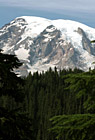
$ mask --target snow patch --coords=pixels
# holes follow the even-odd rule
[[[15,53],[20,60],[27,60],[29,56],[29,48],[28,50],[23,48],[19,48],[19,49],[15,51]]]
[[[51,20],[50,20],[43,18],[38,17],[34,17],[30,16],[32,17],[28,16],[30,17],[24,16],[20,18],[24,18],[26,21],[28,25],[26,25],[26,28],[24,33],[22,37],[22,38],[26,39],[25,38],[29,36],[29,37],[33,38],[38,36],[36,35],[39,35],[47,26],[51,25]]]
[[[4,44],[3,51],[3,53],[9,53],[7,52],[11,50],[15,47],[14,46],[10,47],[9,46],[8,44]]]
[[[95,62],[95,56],[94,56],[90,54],[86,51],[84,50],[85,51],[81,53],[81,58],[83,59],[84,63],[85,65],[86,63],[86,67],[84,68],[86,72],[87,70],[88,72],[89,68],[94,68],[95,65],[92,63]]]

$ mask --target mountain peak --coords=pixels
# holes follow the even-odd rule
[[[23,63],[23,65],[19,71],[20,71],[21,75],[28,73],[30,70],[32,73],[36,71],[42,72],[40,71],[46,71],[50,67],[54,68],[55,66],[59,69],[68,68],[74,68],[76,67],[86,71],[87,69],[88,71],[89,67],[94,67],[93,63],[95,59],[95,45],[90,44],[90,40],[91,40],[95,39],[95,29],[89,27],[85,25],[75,21],[59,19],[57,20],[51,20],[39,17],[27,16],[21,16],[23,17],[18,17],[0,29],[0,49],[3,49],[5,54],[6,53],[15,54]]]

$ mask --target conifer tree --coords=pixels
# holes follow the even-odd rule
[[[26,115],[21,113],[19,109],[11,110],[3,106],[0,106],[0,140],[7,140],[5,139],[14,140],[28,140],[32,139],[32,132],[31,125],[31,121]],[[20,68],[18,67],[22,65],[21,64],[17,57],[14,55],[3,54],[0,50],[0,96],[7,97],[11,97],[13,98],[15,102],[19,103],[19,102],[23,101],[24,97],[23,91],[22,89],[22,85],[24,84],[23,80],[14,73],[14,69]],[[10,102],[7,103],[10,104]]]
[[[61,140],[61,139],[66,140],[70,140],[68,139],[75,140],[93,140],[95,137],[95,75],[94,70],[89,72],[80,74],[71,74],[66,76],[65,82],[66,82],[68,86],[65,88],[70,91],[69,94],[73,93],[72,92],[76,94],[76,101],[77,99],[79,104],[79,98],[81,102],[80,114],[76,114],[72,112],[71,112],[72,114],[56,116],[49,120],[53,121],[52,122],[52,129],[51,127],[50,131],[56,134],[56,139]]]

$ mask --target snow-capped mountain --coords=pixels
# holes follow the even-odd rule
[[[95,45],[90,43],[90,39],[91,40],[95,39],[95,29],[74,21],[68,20],[61,20],[63,19],[55,20],[49,20],[44,18],[28,16],[22,16],[24,17],[19,17],[14,20],[8,24],[7,24],[0,29],[0,49],[2,49],[4,53],[13,54],[17,55],[18,58],[23,62],[23,66],[19,70],[21,75],[27,75],[27,73],[31,71],[32,73],[36,71],[40,71],[39,72],[48,70],[50,66],[51,67],[54,68],[55,66],[59,69],[68,68],[72,68],[72,69],[76,67],[86,71],[90,68],[88,67],[94,68],[95,54]]]

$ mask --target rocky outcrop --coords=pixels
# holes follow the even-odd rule
[[[90,53],[90,54],[95,55],[95,47],[92,47],[92,44],[91,44],[89,39],[83,30],[84,29],[78,28],[78,31],[77,31],[82,37],[82,43],[83,49],[84,49]]]

